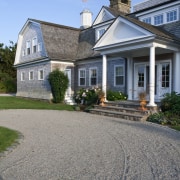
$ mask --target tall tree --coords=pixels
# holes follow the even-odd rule
[[[14,44],[13,41],[10,41],[10,45],[5,47],[3,43],[0,43],[0,92],[4,92],[15,91],[15,89],[16,83],[15,85],[16,79],[16,70],[13,66],[15,58],[16,48],[17,48],[17,44]]]

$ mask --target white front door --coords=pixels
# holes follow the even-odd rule
[[[163,95],[167,93],[170,93],[171,89],[171,65],[170,61],[164,61],[159,62],[156,62],[155,69],[155,100],[158,101],[163,98]],[[134,99],[137,100],[139,99],[138,96],[140,92],[146,92],[147,96],[147,100],[149,97],[149,64],[147,63],[140,63],[142,64],[137,63],[134,67]]]
[[[71,69],[67,69],[66,68],[65,73],[68,77],[69,83],[68,85],[68,89],[66,91],[65,98],[72,96],[71,95]]]

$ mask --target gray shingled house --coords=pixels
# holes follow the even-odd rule
[[[145,91],[149,100],[149,106],[156,106],[155,101],[159,101],[163,96],[164,93],[175,91],[180,93],[180,80],[179,82],[180,73],[180,1],[176,0],[150,0],[145,3],[141,3],[134,6],[134,12],[130,14],[131,0],[110,0],[110,7],[103,6],[92,24],[91,22],[92,16],[90,11],[85,10],[81,13],[82,25],[79,29],[42,21],[33,19],[28,19],[19,34],[16,57],[14,65],[17,69],[17,96],[44,99],[48,100],[52,98],[48,77],[49,73],[57,68],[63,71],[68,75],[69,81],[69,87],[66,94],[66,100],[70,99],[78,88],[85,88],[97,86],[102,88],[106,93],[108,89],[115,91],[120,91],[128,94],[128,99],[133,100],[137,100],[139,92]]]

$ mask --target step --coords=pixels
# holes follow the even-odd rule
[[[94,105],[94,108],[97,109],[101,109],[111,111],[121,112],[126,113],[130,113],[131,115],[131,113],[135,114],[139,115],[137,114],[142,115],[148,115],[149,111],[146,110],[146,111],[136,109],[132,108],[121,107],[117,106],[112,106],[106,105],[104,106]]]
[[[100,109],[90,109],[89,112],[93,114],[95,114],[107,116],[118,118],[127,119],[125,120],[140,121],[146,121],[147,117],[148,116],[143,115],[139,115],[130,113],[119,112],[106,110]]]
[[[109,101],[104,103],[108,106],[110,106],[123,107],[128,108],[132,108],[136,109],[140,108],[140,102],[138,101]]]

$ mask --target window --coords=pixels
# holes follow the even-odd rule
[[[163,24],[163,14],[159,15],[158,15],[154,17],[154,25],[158,25]]]
[[[177,10],[173,10],[175,11],[168,12],[167,15],[167,22],[169,22],[177,20]]]
[[[26,43],[26,54],[29,55],[31,50],[30,49],[31,43],[32,42],[28,41]]]
[[[144,70],[144,66],[140,66],[138,69],[138,87],[144,87],[144,82],[145,78],[144,75],[145,77]]]
[[[98,39],[105,33],[106,29],[104,28],[99,30],[98,31]]]
[[[44,80],[44,70],[39,70],[38,75],[38,79],[40,80]]]
[[[21,72],[21,81],[25,81],[25,73],[23,72]]]
[[[90,68],[90,77],[89,75],[90,79],[90,86],[96,86],[97,84],[97,69],[96,68],[92,68],[91,70]]]
[[[169,63],[165,63],[167,64],[162,64],[162,73],[161,71],[162,75],[162,87],[170,87],[170,67]]]
[[[142,21],[148,24],[151,24],[151,17],[149,17],[142,20]]]
[[[35,72],[31,71],[29,73],[29,80],[33,80],[34,78],[34,73]]]
[[[80,69],[79,72],[79,86],[85,86],[86,84],[86,70],[84,69]]]
[[[36,53],[37,51],[37,38],[33,38],[32,43],[32,49],[33,53]]]
[[[124,66],[115,66],[115,86],[119,86],[124,85]]]
[[[38,52],[42,51],[42,43],[38,43]]]

